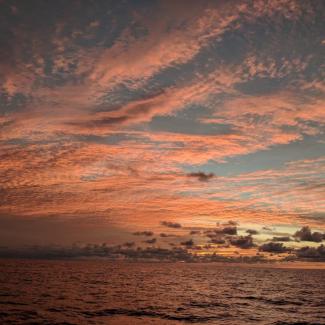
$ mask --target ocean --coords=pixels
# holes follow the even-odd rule
[[[229,324],[233,325],[250,324],[272,324],[276,325],[303,324],[325,324],[325,270],[301,269],[278,269],[265,266],[257,267],[230,265],[174,263],[155,263],[94,261],[0,260],[0,324],[158,324]]]

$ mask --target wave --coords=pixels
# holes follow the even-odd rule
[[[12,305],[21,306],[25,306],[29,304],[25,303],[12,301],[0,301],[0,305]]]
[[[253,296],[244,296],[240,297],[235,297],[240,299],[255,300],[260,301],[268,304],[277,305],[293,305],[300,306],[304,304],[304,303],[299,301],[295,301],[283,299],[269,299],[261,297]]]
[[[279,321],[272,324],[275,325],[324,325],[324,323],[318,323],[302,322],[285,322]]]
[[[119,308],[113,309],[108,309],[97,311],[87,311],[81,312],[87,317],[113,316],[120,315],[136,317],[147,317],[158,318],[162,319],[169,320],[181,321],[191,323],[200,323],[218,319],[227,318],[232,317],[228,313],[224,313],[216,316],[209,316],[187,315],[173,315],[164,313],[145,310],[136,310]]]

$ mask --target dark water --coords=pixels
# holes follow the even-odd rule
[[[211,264],[117,263],[102,261],[29,261],[0,260],[0,324],[179,324],[183,323],[218,324],[325,324],[325,270],[304,270],[255,268],[228,266],[219,266]]]

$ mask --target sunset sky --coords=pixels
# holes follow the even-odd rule
[[[212,248],[221,254],[255,254],[259,245],[283,240],[286,247],[319,246],[322,240],[314,240],[295,233],[304,226],[309,226],[312,232],[325,233],[325,2],[321,0],[307,1],[276,0],[264,1],[45,1],[2,1],[0,8],[0,245],[11,247],[30,245],[66,245],[90,243],[122,244],[129,241],[141,246],[168,247],[172,245],[194,246],[185,242],[192,239],[196,246],[214,242]],[[236,228],[235,237],[229,237],[229,228]],[[241,243],[249,238],[253,238],[253,245]]]

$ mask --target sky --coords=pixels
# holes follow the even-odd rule
[[[320,0],[308,1],[279,0],[261,1],[168,1],[5,1],[1,0],[0,8],[0,245],[10,247],[29,245],[66,245],[104,242],[113,245],[131,242],[142,247],[163,247],[176,246],[201,249],[205,244],[220,254],[254,254],[265,245],[276,242],[287,247],[319,246],[322,240],[314,234],[325,232],[325,128],[325,2]],[[298,229],[309,227],[303,234]]]

